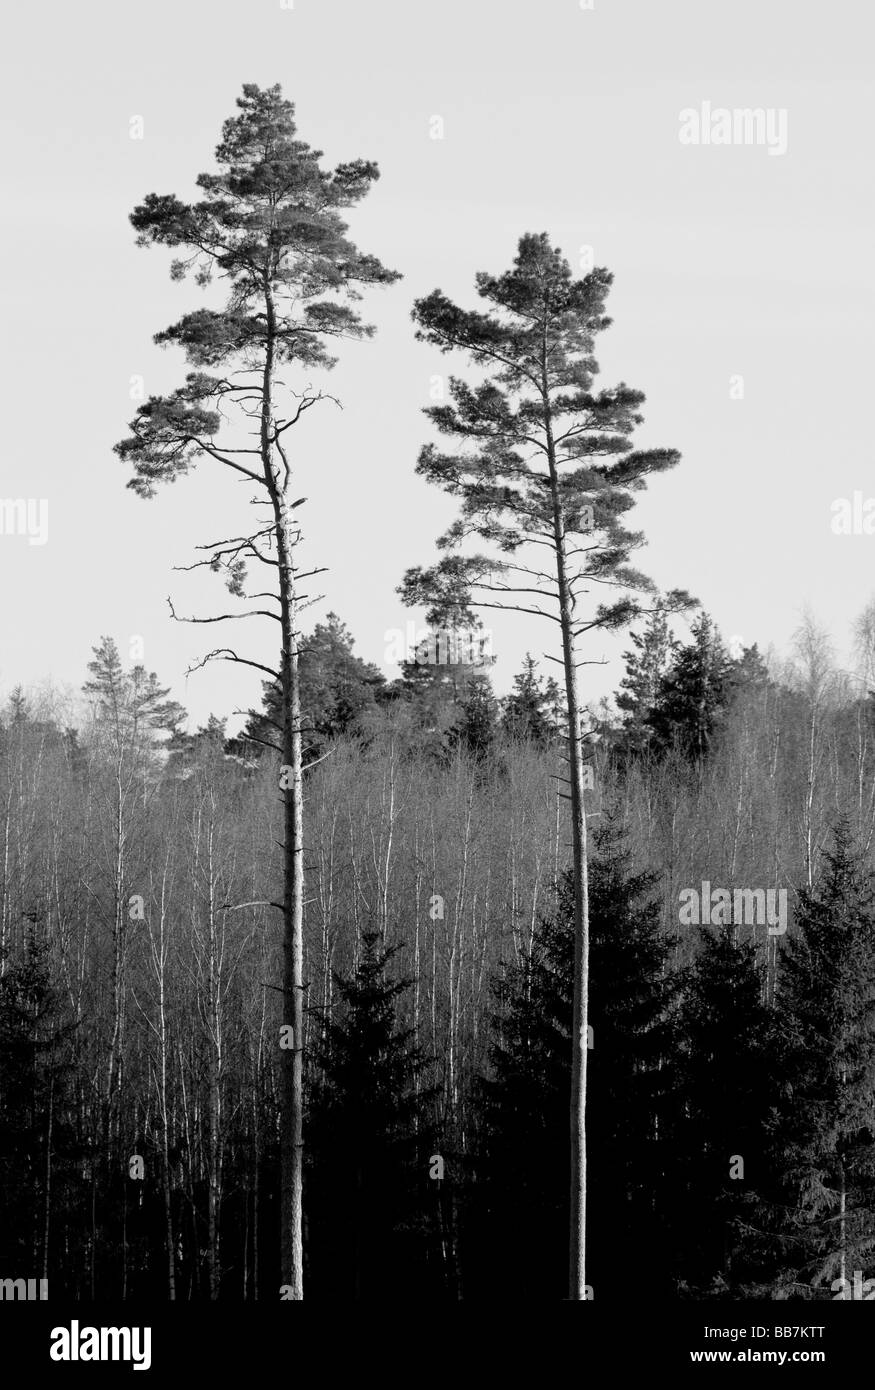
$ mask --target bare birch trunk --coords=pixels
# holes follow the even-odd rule
[[[208,1170],[208,1267],[211,1300],[218,1300],[221,1285],[220,1226],[222,1175],[222,1044],[221,985],[216,919],[214,860],[214,807],[210,796],[210,816],[207,834],[207,880],[208,894],[207,985],[208,1035],[210,1046],[210,1059],[208,1093],[208,1123],[209,1145]]]

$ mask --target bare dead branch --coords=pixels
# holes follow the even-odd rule
[[[186,674],[191,674],[202,669],[210,662],[214,660],[225,660],[239,664],[243,664],[262,671],[276,680],[281,680],[280,673],[273,668],[246,658],[242,658],[230,649],[215,649],[188,668]]]
[[[171,615],[174,621],[192,624],[207,624],[256,616],[265,616],[280,623],[280,616],[267,610],[251,610],[234,614],[224,614],[208,617],[178,616],[169,596],[167,600]]]

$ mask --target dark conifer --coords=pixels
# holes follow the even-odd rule
[[[749,1216],[751,1191],[762,1181],[765,1128],[774,1094],[769,1010],[764,1006],[762,969],[755,944],[736,940],[737,928],[728,925],[715,932],[703,931],[699,954],[687,977],[679,1019],[680,1042],[678,1068],[679,1099],[675,1125],[676,1155],[666,1188],[673,1193],[672,1229],[675,1233],[675,1266],[682,1292],[700,1297],[737,1288],[746,1271],[734,1258],[739,1241],[739,1224]]]
[[[875,1120],[871,1101],[875,1087],[875,889],[861,851],[854,845],[847,821],[840,820],[813,889],[800,889],[795,932],[782,953],[776,996],[775,1062],[779,1067],[779,1098],[768,1132],[769,1170],[758,1211],[747,1233],[761,1264],[752,1292],[769,1291],[773,1297],[832,1298],[841,1290],[838,1281],[869,1271],[875,1251]]]
[[[728,701],[731,662],[716,627],[707,614],[701,613],[692,625],[692,642],[680,649],[666,674],[660,680],[656,701],[646,722],[652,730],[657,749],[664,751],[674,746],[694,762],[701,762],[706,756],[718,721]]]
[[[654,875],[633,870],[620,826],[610,816],[596,834],[591,883],[592,939],[589,1161],[601,1198],[591,1214],[587,1258],[594,1296],[623,1299],[645,1252],[659,1239],[659,1192],[669,1081],[671,983],[665,973],[666,951],[659,928],[659,907],[652,895]],[[567,1239],[568,1200],[558,1179],[567,1161],[570,1079],[568,1036],[571,1029],[574,950],[572,877],[566,873],[558,886],[556,913],[538,925],[531,954],[506,973],[498,988],[491,1076],[482,1083],[484,1125],[479,1150],[478,1180],[468,1197],[471,1280],[488,1288],[490,1276],[513,1260],[516,1293],[521,1297],[560,1299],[564,1288],[556,1260]],[[647,1277],[658,1278],[652,1263]]]
[[[512,738],[527,739],[540,746],[548,746],[557,730],[551,713],[561,698],[558,686],[554,678],[542,679],[537,672],[538,664],[530,653],[526,653],[521,672],[514,677],[513,690],[504,702],[503,727]]]
[[[409,1028],[400,1021],[398,1007],[411,982],[391,979],[388,968],[398,948],[385,948],[378,932],[367,932],[362,936],[360,961],[352,976],[334,976],[339,996],[338,1016],[327,1021],[322,1042],[314,1053],[319,1072],[311,1088],[308,1118],[309,1164],[307,1171],[308,1259],[312,1297],[367,1301],[406,1297],[417,1291],[417,1270],[425,1278],[431,1252],[428,1237],[439,1190],[428,1174],[434,1138],[426,1113],[434,1094],[423,1082],[426,1064]]]

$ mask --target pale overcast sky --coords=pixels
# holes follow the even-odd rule
[[[330,384],[345,409],[327,407],[297,443],[310,560],[329,566],[314,619],[334,608],[352,628],[359,654],[384,666],[385,633],[411,619],[393,592],[407,566],[428,561],[456,506],[413,473],[419,446],[433,436],[420,410],[446,360],[412,339],[411,301],[437,286],[472,306],[474,272],[507,269],[523,232],[546,230],[578,268],[583,246],[616,275],[608,308],[615,323],[599,344],[602,385],[622,379],[648,396],[638,444],[680,448],[682,465],[655,482],[631,518],[650,538],[637,561],[663,587],[688,587],[730,635],[785,651],[805,604],[828,629],[846,663],[851,622],[875,589],[875,535],[834,535],[832,502],[875,496],[875,472],[864,414],[873,375],[872,18],[860,3],[804,0],[596,0],[591,10],[572,0],[447,0],[439,5],[391,0],[225,0],[86,3],[17,7],[7,14],[2,87],[4,439],[0,499],[47,499],[48,541],[0,535],[3,606],[0,693],[46,679],[78,689],[93,645],[108,632],[126,657],[133,635],[144,637],[145,659],[199,722],[258,702],[258,674],[221,665],[185,680],[186,666],[226,639],[257,660],[274,659],[275,631],[265,623],[206,629],[172,624],[165,601],[171,593],[180,612],[213,612],[227,600],[220,581],[171,572],[194,559],[194,545],[240,531],[246,490],[207,464],[148,503],[126,490],[127,471],[111,451],[135,411],[130,380],[142,375],[147,394],[172,389],[185,372],[180,353],[155,348],[151,336],[202,302],[195,284],[169,281],[170,252],[137,250],[127,215],[149,190],[191,197],[244,82],[277,83],[296,105],[300,135],[333,162],[359,157],[378,160],[383,177],[350,222],[352,238],[405,275],[399,285],[370,294],[366,308],[378,331],[373,342],[345,347]],[[682,111],[757,108],[785,114],[786,152],[755,144],[682,144]],[[553,630],[517,616],[492,617],[498,689],[506,689],[527,647],[540,656]],[[623,637],[586,652],[613,658],[586,674],[590,696],[616,687]]]

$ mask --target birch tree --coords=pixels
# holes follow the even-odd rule
[[[213,623],[256,614],[280,625],[280,670],[224,647],[210,651],[197,665],[218,659],[245,664],[280,682],[282,711],[275,738],[264,739],[281,754],[284,801],[284,892],[278,907],[284,919],[284,1026],[291,1025],[292,1046],[283,1049],[281,1279],[294,1300],[303,1297],[302,1261],[303,815],[302,777],[304,766],[298,666],[302,581],[321,571],[301,567],[299,512],[304,503],[289,451],[290,432],[316,404],[332,399],[307,381],[294,391],[279,374],[290,365],[311,373],[335,365],[327,347],[331,340],[369,337],[373,331],[354,309],[363,285],[388,283],[399,277],[348,241],[342,211],[359,203],[379,175],[376,164],[358,159],[325,171],[320,153],[296,138],[294,108],[277,86],[264,90],[248,83],[237,103],[240,113],[225,122],[216,155],[219,171],[197,177],[204,197],[189,205],[173,195],[149,194],[130,216],[140,244],[179,247],[183,254],[171,263],[174,280],[192,271],[201,287],[218,277],[227,283],[225,307],[196,309],[156,336],[156,342],[182,347],[192,370],[173,393],[145,401],[116,453],[135,470],[129,486],[142,497],[152,497],[159,483],[172,482],[201,460],[221,466],[252,483],[266,511],[239,535],[200,546],[207,555],[195,563],[223,574],[233,598],[268,605],[188,620]],[[246,567],[254,563],[271,578],[251,591]]]

